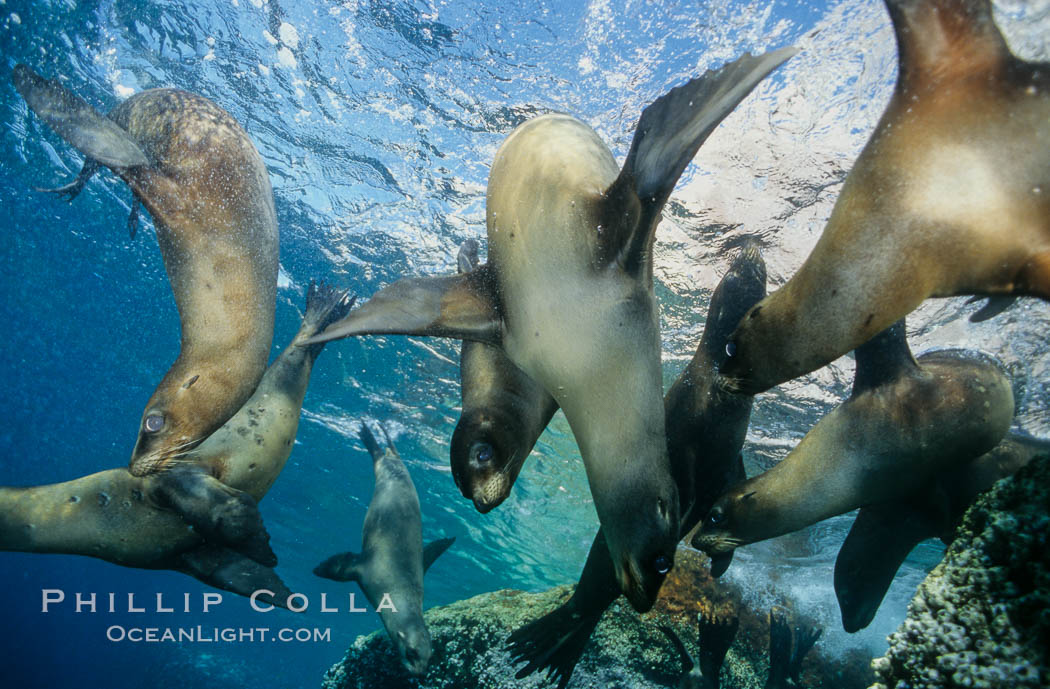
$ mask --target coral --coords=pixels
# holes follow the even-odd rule
[[[1033,460],[1013,476],[1000,481],[971,505],[941,563],[935,568],[917,590],[903,624],[891,637],[887,655],[872,662],[878,681],[871,689],[1000,688],[1050,687],[1050,507],[1050,455]]]

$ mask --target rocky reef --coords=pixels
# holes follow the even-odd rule
[[[967,512],[944,558],[919,587],[901,627],[891,636],[888,654],[872,663],[878,680],[871,689],[1023,688],[1050,687],[1050,459],[1050,455],[1035,459],[1013,476],[998,482],[991,490],[979,497]]]
[[[706,558],[693,550],[682,550],[653,610],[640,616],[622,599],[607,611],[595,631],[567,689],[655,689],[676,686],[683,670],[679,655],[657,625],[671,626],[695,655],[698,605],[720,614],[737,613],[741,627],[723,666],[721,686],[725,689],[763,689],[768,671],[769,629],[765,611],[754,612],[741,605],[739,592],[710,578]],[[518,680],[504,645],[509,634],[523,624],[543,615],[571,595],[572,586],[562,586],[538,594],[503,589],[425,612],[425,618],[433,639],[434,652],[426,676],[419,686],[429,689],[515,689],[546,686],[541,674]],[[343,660],[327,671],[323,684],[324,689],[402,689],[410,684],[383,629],[355,640]],[[847,689],[866,687],[872,679],[867,666],[870,658],[832,659],[822,654],[819,644],[805,661],[802,679],[807,687]]]

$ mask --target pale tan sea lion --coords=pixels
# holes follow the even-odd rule
[[[105,117],[56,81],[45,80],[23,64],[15,67],[12,80],[31,109],[64,139],[88,157],[76,181],[58,190],[74,196],[100,164],[107,166],[132,188],[135,199],[150,211],[182,324],[180,354],[146,404],[130,465],[131,473],[141,476],[165,469],[172,458],[193,448],[228,420],[248,399],[266,369],[272,339],[278,264],[278,234],[271,186],[263,161],[243,129],[230,115],[206,98],[174,89],[154,89],[133,95]]]
[[[245,595],[263,587],[279,594],[284,586],[271,570],[234,551],[245,538],[255,542],[251,550],[257,561],[270,550],[255,507],[281,471],[291,451],[311,370],[322,346],[299,346],[304,340],[347,312],[351,303],[341,291],[311,286],[302,326],[293,341],[271,365],[251,398],[232,419],[193,451],[179,458],[178,468],[145,477],[135,477],[125,469],[112,469],[58,484],[29,487],[0,487],[0,550],[87,555],[130,567],[180,570],[210,584]],[[194,528],[179,514],[166,508],[169,480],[202,487],[191,494],[209,496],[187,512],[198,517]],[[230,534],[215,512],[258,531]]]
[[[743,545],[781,535],[863,506],[898,499],[909,494],[949,465],[962,466],[996,446],[1007,432],[1014,414],[1014,400],[1009,380],[1000,367],[976,353],[959,350],[932,351],[914,359],[908,349],[903,320],[856,350],[856,380],[850,398],[819,421],[791,453],[770,470],[735,486],[715,502],[691,544],[709,554],[723,553]]]
[[[486,194],[489,263],[464,276],[404,279],[380,291],[365,305],[312,341],[379,333],[430,335],[475,340],[501,346],[511,361],[546,390],[560,405],[577,440],[620,588],[637,610],[648,610],[673,561],[678,534],[678,501],[668,462],[665,435],[657,306],[653,290],[651,249],[661,210],[682,171],[714,128],[769,73],[795,52],[784,48],[757,58],[747,55],[668,93],[643,110],[624,167],[618,170],[612,154],[589,125],[565,114],[544,115],[518,126],[497,150]]]
[[[1028,295],[1050,300],[1050,64],[1025,62],[1012,55],[995,24],[988,0],[885,0],[897,35],[900,74],[895,92],[876,129],[847,178],[823,234],[802,267],[783,287],[767,297],[741,321],[722,372],[741,390],[756,393],[819,368],[855,348],[913,310],[926,298],[959,295]]]

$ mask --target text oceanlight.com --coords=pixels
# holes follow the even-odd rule
[[[186,627],[127,627],[120,625],[112,625],[106,631],[106,637],[110,642],[181,643],[249,643],[268,642],[301,643],[331,642],[331,632],[330,628],[287,628],[273,629],[265,627],[249,628],[228,628],[208,627],[201,625]]]

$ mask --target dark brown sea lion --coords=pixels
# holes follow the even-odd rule
[[[137,204],[141,202],[151,214],[181,320],[181,352],[146,404],[130,465],[133,475],[144,476],[168,467],[172,459],[193,448],[226,422],[247,400],[264,374],[272,340],[278,263],[278,233],[271,187],[263,161],[243,129],[230,115],[206,98],[174,89],[153,89],[134,95],[105,116],[55,81],[45,80],[23,64],[14,67],[13,82],[31,109],[64,139],[88,157],[76,182],[57,190],[75,196],[100,164],[107,166],[131,187]]]
[[[247,550],[253,559],[272,563],[274,559],[255,507],[283,468],[292,448],[309,376],[321,345],[300,346],[304,340],[347,312],[351,304],[344,293],[327,288],[311,287],[301,328],[295,338],[269,368],[251,398],[222,428],[180,459],[176,469],[144,477],[135,477],[125,469],[112,469],[62,483],[31,487],[0,487],[0,550],[87,555],[130,567],[179,570],[207,583],[246,596],[261,588],[278,593],[276,604],[283,604],[287,590],[270,568],[259,564],[233,549]],[[198,504],[184,512],[198,517],[192,525],[167,507],[170,480],[200,488],[177,493],[201,496]]]
[[[716,370],[725,356],[725,345],[741,315],[765,295],[766,267],[756,245],[749,242],[740,252],[712,294],[703,335],[692,360],[664,397],[668,452],[682,505],[679,533],[681,539],[693,530],[717,498],[734,484],[746,479],[741,454],[753,403],[752,397],[728,391]],[[621,595],[601,529],[595,538],[573,595],[555,610],[511,633],[509,647],[514,662],[529,661],[516,675],[518,679],[543,669],[557,680],[559,688],[566,686],[591,634],[604,612]],[[732,552],[712,559],[712,572],[717,576],[728,567]],[[714,661],[700,659],[704,677],[710,678]]]
[[[580,448],[595,505],[621,590],[637,610],[648,609],[672,564],[679,525],[677,494],[668,462],[661,397],[660,334],[652,277],[651,247],[661,211],[682,171],[717,124],[767,75],[795,51],[786,48],[757,58],[748,55],[669,92],[644,109],[623,168],[618,170],[612,154],[589,125],[565,114],[544,115],[516,127],[496,153],[486,199],[489,263],[464,276],[400,280],[375,295],[369,302],[314,340],[321,341],[362,334],[392,333],[441,336],[485,342],[501,347],[511,361],[547,391],[561,406]]]
[[[847,178],[823,234],[804,264],[783,287],[767,297],[742,320],[730,346],[733,355],[721,369],[743,391],[756,393],[816,369],[851,351],[913,310],[926,298],[959,295],[1028,295],[1050,300],[1050,64],[1025,62],[1012,55],[995,24],[989,0],[885,0],[898,38],[899,78],[891,100],[876,129]]]
[[[512,362],[501,348],[486,343],[463,340],[460,364],[462,411],[450,443],[451,468],[454,480],[464,496],[472,501],[479,512],[488,512],[505,500],[537,440],[559,407],[550,394]],[[479,268],[477,240],[469,240],[461,246],[458,261],[460,272],[467,274]]]
[[[724,553],[743,545],[782,535],[862,506],[900,499],[949,466],[960,466],[992,448],[1005,436],[1014,414],[1014,400],[1009,380],[999,366],[974,352],[954,350],[930,351],[915,360],[909,352],[903,320],[857,349],[854,387],[850,398],[819,421],[790,454],[769,470],[732,488],[715,502],[691,544],[709,554]]]
[[[852,633],[867,627],[873,619],[898,570],[911,551],[921,542],[930,538],[940,538],[946,545],[951,542],[956,527],[975,497],[1001,478],[1011,475],[1034,457],[1050,451],[1050,442],[1011,432],[995,448],[964,466],[950,466],[904,499],[862,507],[840,550],[835,564],[834,585],[845,631]]]

